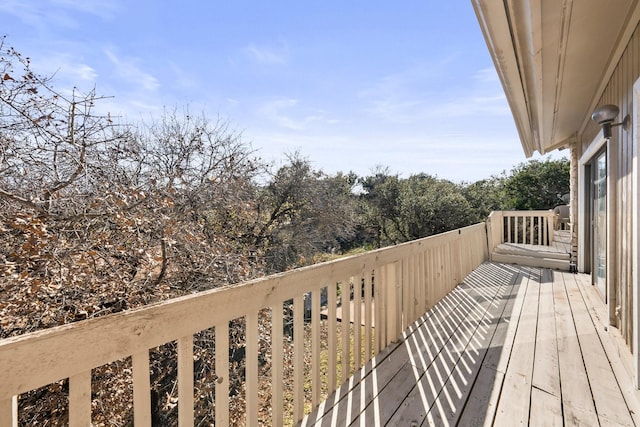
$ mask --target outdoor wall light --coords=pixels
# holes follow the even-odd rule
[[[622,122],[618,123],[612,123],[619,113],[619,109],[616,105],[608,104],[596,108],[593,113],[591,118],[602,127],[604,139],[610,139],[612,135],[611,127],[622,125],[626,131],[630,116],[626,115]]]

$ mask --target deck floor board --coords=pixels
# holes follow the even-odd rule
[[[581,276],[532,267],[485,263],[468,276],[464,282],[404,331],[403,340],[376,357],[376,361],[367,365],[302,421],[304,426],[389,425],[545,425],[634,425],[637,393],[629,389],[630,378],[618,378],[624,371],[605,330],[598,315],[602,310],[589,306],[599,302],[589,294],[590,290]]]

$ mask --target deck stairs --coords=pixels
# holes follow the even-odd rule
[[[544,268],[548,268],[563,271],[571,271],[571,236],[569,230],[556,230],[552,244],[548,246],[527,244],[503,243],[497,246],[494,250],[490,259],[494,262]]]

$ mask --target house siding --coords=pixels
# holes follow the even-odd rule
[[[610,323],[619,329],[627,344],[631,349],[633,336],[632,241],[632,215],[633,187],[632,177],[633,147],[633,123],[625,131],[621,126],[613,128],[613,136],[609,142],[610,155],[608,162],[610,182],[608,187],[611,206],[610,213],[613,213],[610,224],[610,248],[608,253],[610,270],[608,274],[609,285],[614,290],[610,303]],[[621,108],[617,120],[621,121],[626,115],[633,115],[633,84],[640,76],[640,34],[639,27],[636,28],[597,105],[614,104]],[[590,120],[578,139],[576,154],[571,160],[578,160],[600,132],[600,127]],[[578,227],[574,227],[574,238],[575,240]]]

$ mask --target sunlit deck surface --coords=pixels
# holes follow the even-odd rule
[[[537,268],[491,263],[485,263],[468,276],[464,282],[405,331],[401,342],[384,350],[302,421],[301,425],[336,426],[357,425],[361,426],[488,425],[504,426],[525,425],[638,425],[638,404],[630,374],[618,355],[617,339],[605,327],[606,313],[601,299],[589,282],[589,276]]]

